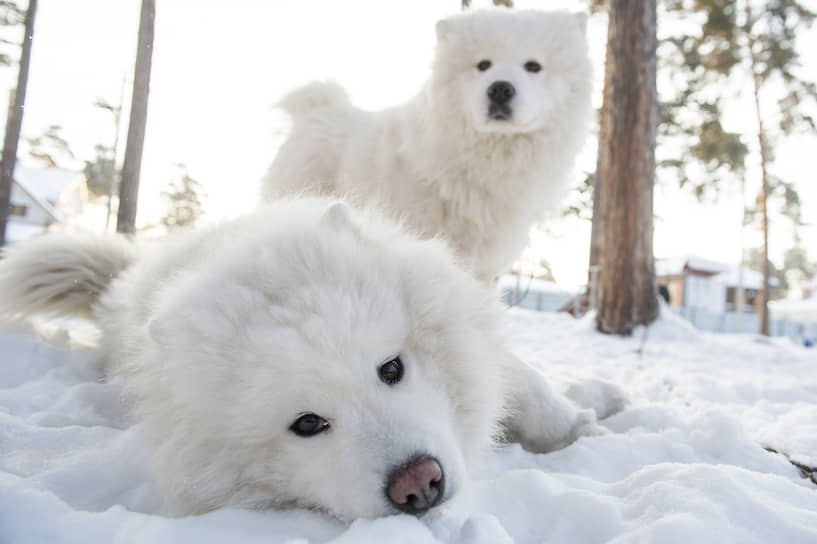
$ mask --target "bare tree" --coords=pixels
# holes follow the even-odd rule
[[[135,66],[130,118],[120,184],[119,197],[119,206],[117,218],[117,232],[132,234],[135,230],[140,172],[147,114],[154,32],[155,0],[142,0]]]
[[[599,157],[601,177],[603,235],[599,289],[600,293],[596,327],[603,333],[630,334],[635,326],[652,322],[658,316],[658,308],[653,255],[653,188],[655,169],[655,141],[657,122],[656,72],[656,0],[612,0],[610,4],[604,103],[610,105],[603,112]]]
[[[0,246],[5,245],[5,237],[13,175],[16,162],[17,148],[19,140],[23,117],[31,51],[33,40],[34,27],[37,4],[37,0],[30,0],[24,23],[24,33],[16,87],[13,105],[8,115],[0,168]]]

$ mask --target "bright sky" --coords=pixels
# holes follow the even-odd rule
[[[149,114],[140,188],[140,223],[152,222],[162,213],[159,193],[172,178],[176,163],[184,163],[207,190],[208,220],[234,215],[253,208],[262,175],[287,131],[287,121],[271,105],[287,90],[312,79],[335,79],[348,89],[355,103],[370,110],[397,104],[415,94],[428,72],[433,48],[435,20],[459,10],[459,0],[417,0],[409,2],[387,2],[380,0],[240,0],[232,2],[209,0],[158,0]],[[99,97],[118,104],[124,78],[131,79],[139,8],[139,0],[39,0],[23,136],[35,136],[52,124],[59,124],[82,166],[82,160],[92,158],[94,143],[110,143],[115,135],[110,115],[91,105]],[[702,206],[679,189],[659,187],[656,192],[655,250],[657,257],[690,254],[735,263],[739,259],[741,196],[729,190],[717,204]],[[584,279],[590,225],[577,219],[552,223],[547,233],[534,236],[534,249],[551,263],[558,281],[575,285]],[[800,137],[777,149],[780,174],[796,183],[804,202],[805,218],[817,216],[817,188],[814,183],[816,139]],[[593,19],[589,31],[600,88],[605,32],[603,17]],[[516,0],[517,7],[584,9],[581,1]],[[780,229],[772,234],[773,257],[790,244],[791,234]],[[594,146],[591,141],[580,160],[579,170],[594,169]],[[11,88],[16,73],[13,69],[0,70],[0,89]],[[803,238],[817,259],[817,233],[811,227]],[[812,31],[804,42],[804,51],[817,51],[817,32]],[[746,123],[747,112],[738,111],[730,122]],[[756,191],[756,176],[748,175],[749,191]],[[488,0],[473,0],[476,7],[488,5]]]

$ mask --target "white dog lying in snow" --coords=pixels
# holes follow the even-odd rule
[[[415,98],[402,106],[372,113],[352,107],[341,87],[331,83],[313,83],[286,96],[279,105],[294,119],[291,135],[278,152],[264,180],[264,195],[268,200],[287,194],[313,193],[343,195],[356,200],[376,203],[425,237],[444,236],[466,266],[479,278],[490,281],[506,269],[526,245],[529,229],[541,215],[557,206],[570,168],[587,135],[591,110],[591,73],[585,37],[586,15],[571,13],[501,10],[469,12],[440,21],[437,26],[438,41],[430,80]]]
[[[503,343],[500,327],[501,310],[490,289],[457,266],[443,241],[418,239],[375,213],[354,211],[342,203],[315,198],[279,202],[257,213],[213,228],[184,233],[147,252],[122,237],[51,234],[9,248],[0,263],[0,314],[93,314],[102,330],[101,344],[109,373],[121,375],[134,410],[153,445],[156,481],[173,512],[199,513],[225,506],[252,508],[313,507],[343,519],[381,516],[401,511],[418,515],[455,494],[478,457],[503,431],[531,450],[544,451],[564,446],[582,434],[598,432],[593,410],[581,410],[548,387],[540,373],[517,360]],[[597,410],[606,412],[621,399],[604,398]]]

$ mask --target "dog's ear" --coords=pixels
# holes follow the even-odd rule
[[[579,28],[585,38],[587,36],[587,32],[588,14],[585,12],[578,12],[574,14],[574,15]]]
[[[324,213],[321,219],[321,223],[330,227],[335,230],[349,230],[357,232],[357,229],[351,218],[351,210],[348,204],[342,201],[338,201],[331,204]]]
[[[445,40],[448,36],[450,32],[451,28],[453,24],[449,19],[442,19],[437,22],[435,26],[436,32],[437,41],[441,41]]]

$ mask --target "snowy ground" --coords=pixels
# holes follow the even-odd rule
[[[136,428],[119,407],[118,387],[98,380],[96,355],[90,351],[47,346],[30,333],[0,325],[0,542],[17,544],[70,542],[95,543],[335,542],[342,543],[440,542],[502,544],[510,542],[615,543],[817,543],[817,486],[782,455],[765,450],[771,447],[807,467],[817,467],[817,350],[750,336],[714,336],[695,331],[676,318],[666,317],[649,329],[645,343],[643,330],[630,339],[609,338],[593,333],[590,321],[574,321],[563,315],[510,310],[510,332],[518,354],[560,376],[598,375],[619,383],[631,394],[631,407],[606,421],[610,434],[583,439],[561,451],[545,455],[530,454],[513,445],[487,456],[484,467],[462,493],[422,521],[404,515],[344,525],[310,512],[256,512],[224,510],[193,518],[173,519],[158,515],[158,498],[143,461],[145,452]]]

